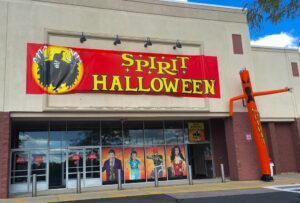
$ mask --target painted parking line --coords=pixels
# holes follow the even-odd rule
[[[279,191],[290,192],[295,193],[299,193],[300,195],[300,184],[294,184],[290,185],[283,185],[271,186],[265,187],[263,188],[270,189]]]

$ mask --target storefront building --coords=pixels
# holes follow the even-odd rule
[[[269,155],[275,165],[275,174],[300,171],[300,83],[298,67],[300,63],[300,57],[297,49],[287,49],[251,47],[246,16],[242,9],[193,4],[185,4],[154,0],[93,0],[89,1],[57,0],[0,0],[0,154],[2,162],[0,166],[0,198],[31,191],[32,174],[37,174],[38,189],[42,191],[60,188],[75,188],[78,170],[82,179],[82,187],[104,187],[109,184],[116,184],[117,170],[121,169],[124,184],[153,182],[154,168],[158,168],[158,176],[161,181],[171,181],[187,179],[187,165],[191,165],[194,179],[220,177],[220,164],[224,163],[226,176],[233,180],[250,180],[259,179],[260,175],[258,159],[247,111],[242,101],[234,105],[234,116],[229,117],[229,99],[242,93],[239,71],[244,68],[250,71],[253,88],[258,91],[288,87],[294,88],[292,92],[266,96],[256,98]],[[59,68],[76,68],[76,78],[69,84],[73,69],[62,80],[51,80],[64,72],[54,73]],[[42,72],[48,68],[54,68],[47,72]]]

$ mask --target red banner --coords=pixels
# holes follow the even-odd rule
[[[27,162],[27,159],[23,156],[17,156],[16,159],[16,163],[19,164],[23,164]]]
[[[96,160],[97,158],[97,154],[96,153],[92,153],[90,154],[86,157],[90,160]]]
[[[73,161],[77,161],[81,159],[79,158],[81,158],[79,154],[72,154],[71,159]]]
[[[34,158],[33,162],[38,165],[39,165],[44,162],[44,160],[43,156],[39,155],[36,155]]]
[[[165,54],[145,53],[122,51],[115,51],[88,49],[64,47],[41,44],[33,44],[29,43],[27,46],[27,79],[26,90],[27,94],[41,94],[45,93],[52,94],[75,93],[80,92],[139,94],[165,95],[191,97],[203,97],[220,98],[220,93],[217,57],[198,55],[177,55]]]

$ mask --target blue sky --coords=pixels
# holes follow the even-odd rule
[[[251,44],[256,45],[266,46],[287,47],[298,47],[298,41],[300,37],[300,15],[294,20],[290,19],[285,19],[279,23],[275,25],[269,22],[263,22],[263,29],[259,31],[250,29]],[[200,3],[220,5],[224,6],[243,7],[246,2],[251,2],[251,0],[175,0],[173,1],[183,2]]]

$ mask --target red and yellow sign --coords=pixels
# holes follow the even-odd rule
[[[220,93],[217,57],[198,55],[179,55],[148,53],[131,52],[125,51],[115,51],[88,49],[63,47],[41,44],[33,44],[29,43],[27,46],[27,83],[26,90],[27,94],[41,94],[45,93],[52,94],[75,93],[80,92],[139,94],[165,95],[191,97],[201,97],[220,98]]]
[[[188,125],[188,140],[191,142],[197,142],[206,141],[205,134],[205,126],[203,122],[189,122]]]

